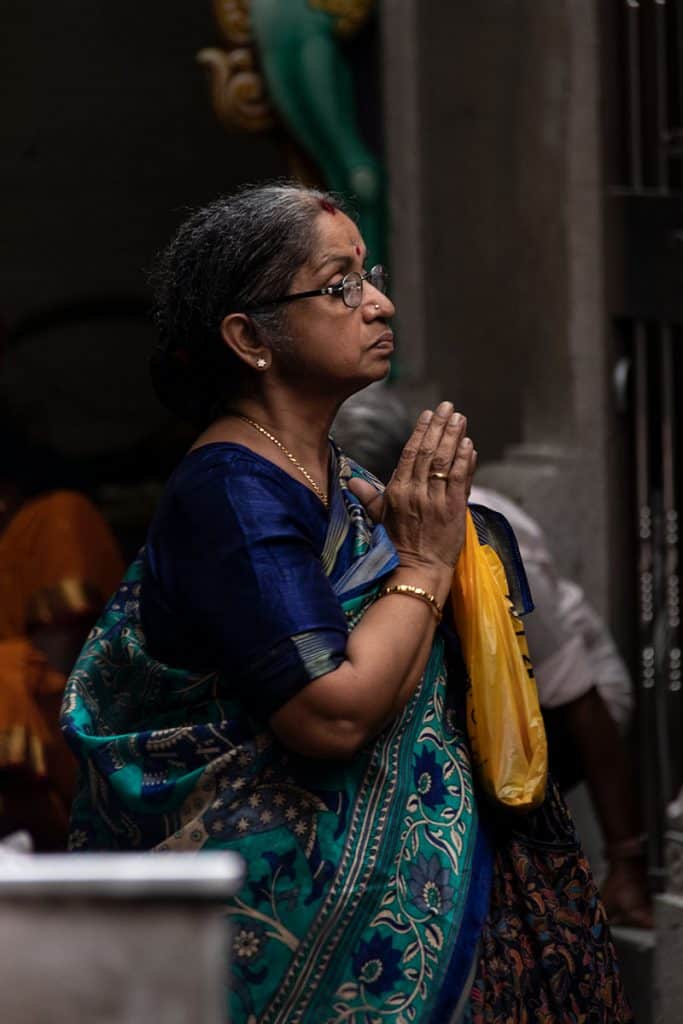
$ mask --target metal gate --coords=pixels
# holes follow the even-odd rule
[[[679,518],[682,494],[683,442],[683,6],[682,0],[611,0],[604,16],[603,50],[607,184],[606,225],[609,310],[618,358],[615,382],[631,426],[624,438],[632,471],[631,518],[638,560],[633,582],[637,590],[637,611],[638,745],[641,752],[641,780],[653,883],[661,888],[665,881],[663,846],[667,804],[679,790],[683,776],[681,673]]]

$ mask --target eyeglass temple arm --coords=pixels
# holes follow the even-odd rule
[[[337,290],[341,290],[341,283],[338,285],[328,286],[324,288],[293,294],[262,302],[258,308],[250,310],[251,313],[257,313],[262,311],[273,305],[284,304],[310,297],[314,297],[323,295],[334,294]]]
[[[341,290],[341,282],[340,285],[327,286],[323,288],[303,292],[285,296],[275,301],[282,303],[294,301],[300,299],[330,294],[334,294],[336,290]]]

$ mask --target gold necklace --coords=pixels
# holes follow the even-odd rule
[[[319,486],[308,471],[305,468],[285,446],[285,445],[259,423],[245,415],[238,414],[238,417],[263,435],[279,448],[283,453],[301,473],[311,486],[315,493],[322,502],[325,508],[329,508],[329,503],[327,495]]]

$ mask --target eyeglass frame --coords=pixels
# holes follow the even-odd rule
[[[368,271],[359,272],[351,271],[344,276],[341,281],[323,288],[288,295],[259,303],[258,307],[247,312],[256,313],[270,306],[287,303],[301,299],[328,295],[341,298],[347,308],[354,309],[359,308],[362,303],[362,291],[363,281],[370,280],[371,274],[380,269],[384,278],[385,289],[389,279],[389,273],[382,264],[377,264]],[[349,305],[344,298],[344,291],[349,278],[359,278],[361,289],[361,298],[356,306]],[[388,293],[377,288],[383,295]],[[370,281],[373,287],[378,287]]]

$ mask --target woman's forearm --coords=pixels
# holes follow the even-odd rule
[[[345,660],[338,669],[310,683],[271,717],[270,724],[283,743],[308,757],[349,758],[397,715],[415,690],[427,662],[437,622],[433,609],[416,595],[393,594],[377,599],[349,638]],[[442,402],[434,412],[423,411],[384,493],[380,496],[370,482],[354,477],[349,488],[365,504],[370,516],[385,527],[402,562],[390,581],[418,587],[432,594],[442,608],[448,596],[453,573],[465,536],[467,499],[477,456],[470,439],[464,436],[466,419],[454,411],[451,402]]]
[[[425,668],[433,642],[437,619],[432,608],[421,599],[403,594],[389,594],[375,602],[349,637],[345,662],[336,670],[312,682],[271,718],[271,726],[285,744],[305,755],[315,757],[348,757],[381,731],[403,708],[414,692]],[[400,567],[388,581],[392,584],[407,584],[420,587],[433,595],[441,607],[448,597],[452,572],[446,565],[437,567]]]

